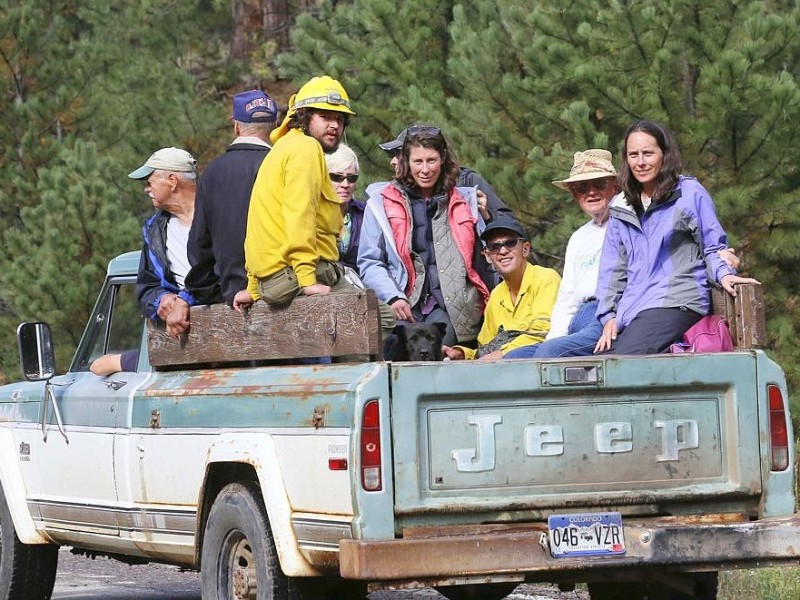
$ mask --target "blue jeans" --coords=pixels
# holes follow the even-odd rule
[[[598,302],[593,300],[580,305],[570,322],[567,335],[549,340],[539,344],[521,347],[504,354],[504,358],[553,358],[573,356],[589,356],[593,354],[593,350],[603,331],[603,327],[596,316]]]

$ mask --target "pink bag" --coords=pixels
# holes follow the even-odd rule
[[[718,315],[706,315],[685,332],[682,342],[675,343],[670,346],[670,353],[690,353],[723,352],[732,351],[734,347],[730,331],[724,318]]]

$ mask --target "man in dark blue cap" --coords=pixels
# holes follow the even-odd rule
[[[234,95],[231,119],[235,138],[224,154],[211,161],[198,181],[194,219],[188,241],[188,254],[191,267],[184,283],[198,304],[227,303],[231,306],[236,292],[248,287],[244,263],[244,242],[249,204],[253,185],[261,163],[271,148],[269,141],[270,134],[277,124],[278,110],[275,101],[261,90],[251,90]],[[170,335],[177,336],[189,328],[189,303],[177,301],[167,320],[167,330]]]
[[[561,278],[555,270],[530,264],[527,259],[531,249],[526,232],[519,222],[506,215],[500,215],[490,222],[480,237],[487,243],[483,251],[486,259],[502,277],[502,282],[492,290],[484,315],[484,321],[477,338],[479,346],[476,350],[460,346],[443,346],[443,353],[449,360],[472,359],[493,360],[502,358],[504,354],[516,348],[539,343],[543,341],[550,327],[550,318],[557,295]]]

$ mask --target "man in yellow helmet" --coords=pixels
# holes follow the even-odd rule
[[[270,134],[274,146],[261,165],[251,195],[245,243],[245,263],[248,279],[248,288],[235,296],[234,307],[239,311],[261,297],[270,304],[287,304],[299,293],[310,295],[328,293],[340,280],[335,264],[338,259],[337,239],[342,225],[340,199],[332,187],[323,154],[337,148],[350,116],[355,114],[351,109],[347,93],[338,81],[326,76],[311,78],[289,102],[289,109],[283,123]]]
[[[248,279],[248,288],[237,293],[232,307],[240,311],[260,298],[271,304],[280,305],[287,304],[298,295],[315,295],[354,288],[344,277],[344,270],[340,263],[337,244],[343,223],[341,200],[333,188],[323,153],[336,151],[350,116],[355,114],[351,109],[347,93],[339,82],[327,75],[309,80],[289,102],[289,109],[283,123],[271,133],[273,148],[260,167],[251,196],[245,242],[245,263]],[[381,306],[382,326],[386,332],[394,327],[394,314],[389,306]]]

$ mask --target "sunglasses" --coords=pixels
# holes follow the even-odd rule
[[[606,178],[597,179],[571,184],[570,189],[575,193],[581,195],[588,193],[592,187],[593,188],[601,192],[606,190],[611,183],[610,179]]]
[[[440,128],[433,126],[416,125],[406,128],[406,135],[409,136],[421,135],[422,134],[434,136],[440,136],[441,132]]]
[[[507,248],[505,249],[511,250],[517,247],[520,242],[524,242],[527,241],[523,238],[511,238],[506,240],[494,242],[487,244],[485,248],[488,253],[492,254],[496,254],[500,252],[502,248]]]
[[[329,176],[332,182],[337,183],[342,183],[345,179],[349,183],[354,184],[359,180],[359,174],[344,175],[336,173],[329,173]]]

